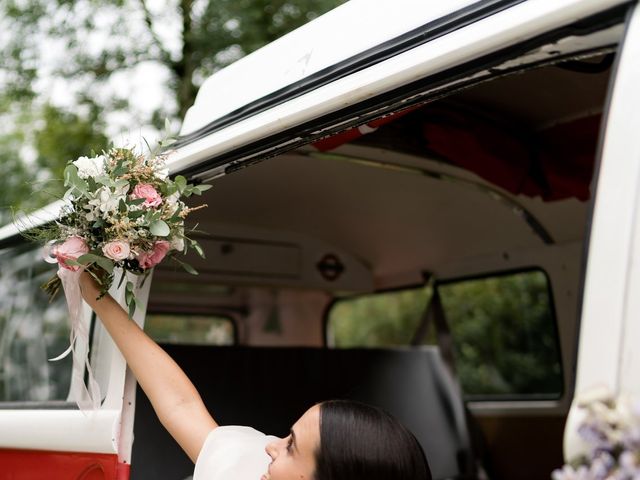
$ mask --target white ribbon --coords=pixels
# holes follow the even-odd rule
[[[61,280],[68,306],[70,322],[70,344],[66,351],[49,361],[58,361],[72,354],[72,389],[69,396],[75,400],[79,408],[83,412],[90,410],[97,410],[100,405],[101,396],[99,386],[93,374],[89,361],[89,333],[86,323],[82,322],[82,309],[83,301],[79,284],[79,279],[83,269],[75,271],[60,267],[57,274]],[[86,346],[84,354],[79,353],[76,347],[77,342]],[[84,377],[85,370],[87,374],[87,384],[85,384]]]

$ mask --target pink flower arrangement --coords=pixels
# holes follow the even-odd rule
[[[190,208],[181,198],[201,194],[211,186],[189,184],[185,177],[178,175],[173,179],[167,176],[165,156],[161,155],[140,156],[128,148],[114,148],[94,158],[81,158],[68,164],[64,173],[64,184],[68,189],[64,197],[70,200],[63,208],[53,228],[46,229],[40,238],[48,240],[45,259],[63,268],[77,272],[82,268],[88,269],[101,286],[101,295],[105,294],[115,280],[126,289],[125,298],[131,317],[136,308],[135,285],[127,273],[140,276],[147,276],[151,269],[166,258],[171,258],[191,273],[198,274],[193,268],[177,258],[177,253],[186,253],[188,246],[203,256],[199,243],[185,235],[184,219],[193,211],[207,205]],[[55,295],[62,282],[55,275],[44,287],[51,296]]]
[[[132,198],[137,199],[145,199],[143,206],[149,208],[154,208],[160,206],[162,203],[162,197],[151,184],[142,183],[135,186],[131,195]]]
[[[130,254],[130,247],[128,243],[120,240],[116,240],[105,244],[102,248],[102,250],[105,256],[115,261],[120,261],[128,258]]]
[[[137,259],[141,268],[148,269],[153,267],[162,261],[170,249],[172,247],[168,241],[161,240],[155,242],[153,246],[153,250],[150,252],[143,252],[138,255]]]
[[[78,236],[71,236],[62,243],[54,246],[51,251],[57,260],[59,265],[64,268],[69,270],[76,271],[81,267],[77,265],[70,265],[66,262],[70,260],[76,261],[80,257],[89,252],[89,248],[84,239]]]

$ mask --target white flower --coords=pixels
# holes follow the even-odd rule
[[[179,192],[175,192],[167,197],[166,197],[165,201],[165,205],[169,206],[168,207],[168,210],[171,215],[175,214],[178,209],[181,202],[179,202],[180,194]]]
[[[180,197],[180,193],[176,191],[172,194],[166,197],[165,202],[168,205],[172,205],[172,206],[177,204]]]
[[[185,245],[184,238],[181,236],[177,236],[172,239],[170,246],[171,244],[171,249],[173,249],[179,252],[180,252],[184,251]]]
[[[78,176],[83,179],[90,177],[97,177],[105,173],[105,164],[106,158],[102,155],[93,158],[89,158],[84,156],[79,158],[72,163],[77,167],[78,171]]]
[[[105,186],[98,189],[95,193],[94,199],[87,202],[91,205],[98,208],[103,214],[104,219],[108,214],[116,211],[119,206],[120,200],[124,200],[126,203],[126,196],[129,186],[128,184],[120,188],[111,189]]]
[[[154,172],[156,177],[159,179],[164,181],[165,180],[168,178],[169,172],[168,168],[164,167],[159,169]]]

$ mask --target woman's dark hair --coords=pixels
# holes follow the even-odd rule
[[[425,454],[415,436],[393,417],[382,410],[372,406],[347,400],[331,400],[320,404],[320,444],[316,454],[316,465],[315,480],[431,480],[431,474]]]

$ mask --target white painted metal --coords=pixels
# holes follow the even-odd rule
[[[232,111],[306,77],[421,26],[427,23],[478,1],[474,0],[449,0],[445,2],[430,2],[422,0],[352,0],[335,9],[216,73],[205,82],[199,91],[197,100],[184,119],[182,134],[187,134]]]
[[[622,341],[620,356],[619,386],[622,393],[640,397],[640,232],[640,176],[635,176],[634,230],[631,242],[631,251],[628,260],[628,280],[626,288],[625,309],[621,335]],[[616,100],[622,104],[620,108],[625,108],[617,114],[627,119],[618,125],[620,130],[617,138],[612,138],[611,143],[620,142],[618,147],[628,160],[640,166],[640,140],[638,136],[638,127],[640,123],[640,93],[637,88],[640,83],[640,25],[640,8],[636,7],[625,41],[624,49],[616,86]]]
[[[580,331],[578,364],[575,398],[579,397],[594,388],[605,388],[615,394],[640,394],[638,375],[640,367],[637,344],[640,339],[640,328],[638,320],[640,309],[638,290],[640,286],[640,268],[637,251],[640,246],[640,139],[637,134],[637,127],[640,123],[640,95],[636,86],[640,83],[640,65],[637,61],[640,50],[640,8],[636,8],[627,30],[616,74],[606,127],[591,236]],[[573,404],[565,430],[565,455],[570,458],[579,444],[577,429],[582,414]]]
[[[640,50],[640,10],[637,10],[628,28],[616,75],[606,127],[589,248],[589,254],[580,333],[580,346],[576,388],[578,393],[597,385],[605,385],[615,392],[619,389],[620,354],[623,341],[626,301],[633,294],[629,289],[630,261],[633,249],[632,238],[640,175],[640,140],[637,134],[637,126],[640,121],[640,95],[636,87],[640,82],[640,66],[637,61]]]
[[[102,409],[89,413],[84,413],[78,410],[20,410],[0,409],[0,448],[77,452],[108,453],[117,453],[117,428],[120,418],[120,409]]]
[[[60,200],[52,203],[26,216],[16,218],[14,222],[8,224],[0,228],[0,239],[4,239],[18,234],[34,226],[40,226],[52,221],[57,218],[64,203],[64,202]]]
[[[532,37],[624,2],[620,0],[568,0],[552,2],[545,0],[530,0],[397,56],[291,100],[273,109],[256,115],[181,148],[170,157],[170,169],[174,171],[188,168],[206,160],[251,142],[348,106],[353,105],[381,93],[423,77],[472,60],[506,46]],[[216,103],[214,95],[224,96],[223,88],[218,87],[209,100],[203,93],[196,103],[204,102],[206,109]],[[236,79],[229,79],[229,85],[235,86]]]
[[[78,410],[40,409],[35,410],[25,409],[16,410],[0,409],[0,448],[31,449],[104,453],[117,453],[121,461],[130,462],[133,424],[133,411],[135,407],[135,383],[126,375],[128,370],[124,359],[99,321],[96,326],[92,359],[92,365],[97,365],[96,377],[99,381],[104,400],[101,407],[95,411],[82,412]],[[142,306],[135,312],[134,321],[143,326],[150,281],[147,281],[144,287],[137,290],[137,296]],[[117,290],[115,284],[111,293],[120,303],[124,305],[124,286]],[[85,321],[89,321],[90,309],[85,306]],[[79,350],[83,350],[87,346],[79,346]]]

